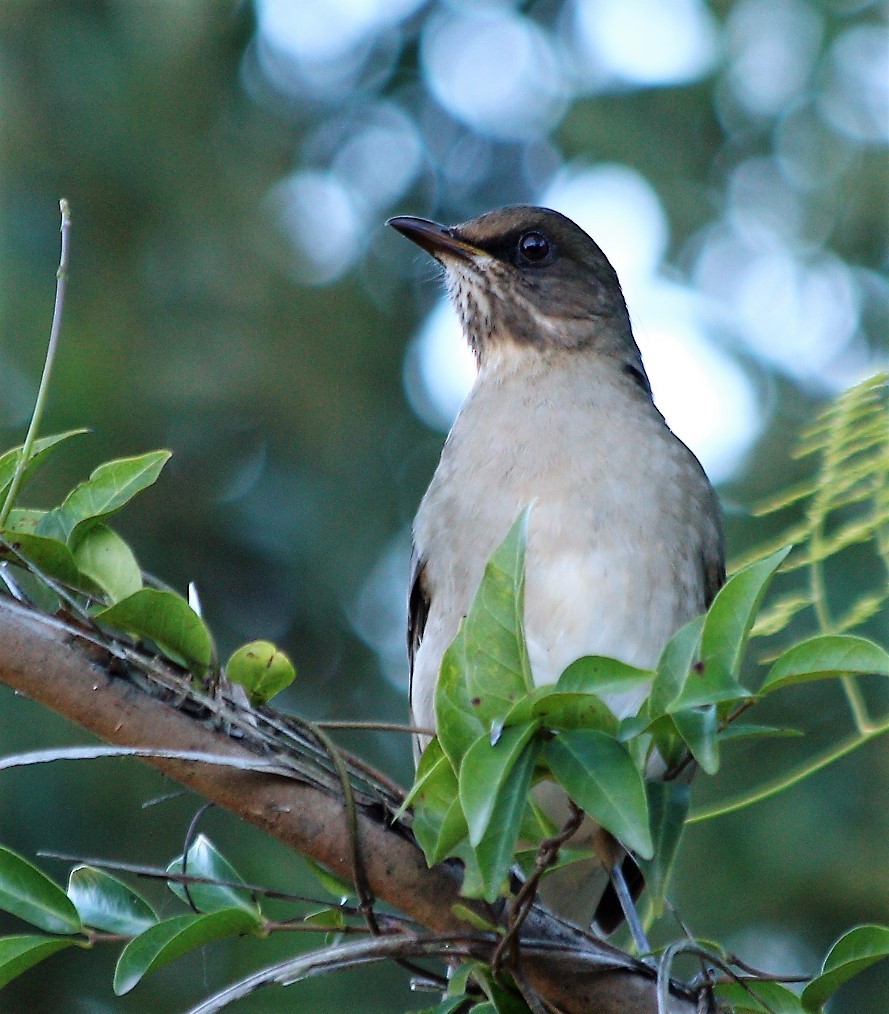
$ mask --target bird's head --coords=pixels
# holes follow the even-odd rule
[[[600,248],[578,225],[558,212],[539,207],[517,206],[500,209],[449,228],[421,218],[405,216],[389,219],[389,224],[431,254],[445,268],[447,283],[468,341],[480,363],[505,343],[545,350],[588,348],[596,352],[639,360],[617,274]]]

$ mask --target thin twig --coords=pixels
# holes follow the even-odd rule
[[[330,720],[318,721],[313,721],[314,727],[329,730],[345,730],[388,731],[434,737],[436,733],[431,729],[407,724],[376,721]]]
[[[327,901],[308,896],[276,890],[258,885],[184,873],[179,873],[147,865],[80,856],[49,850],[38,850],[37,856],[65,862],[72,862],[92,867],[130,874],[142,878],[184,884],[197,884],[238,889],[276,900],[299,902],[312,905],[326,905]],[[336,905],[345,912],[350,906]]]
[[[259,988],[272,983],[289,985],[306,978],[338,969],[343,969],[394,958],[446,956],[451,957],[472,957],[479,948],[490,944],[490,937],[481,936],[413,935],[379,937],[347,943],[302,955],[262,970],[229,987],[192,1009],[188,1014],[212,1014],[235,1001],[255,993]]]
[[[253,895],[275,900],[301,903],[317,907],[334,908],[346,916],[361,917],[362,913],[358,907],[344,902],[332,902],[327,899],[278,890],[255,884],[185,873],[180,873],[148,865],[80,856],[49,850],[39,850],[37,856],[125,873],[146,879],[183,884],[205,885],[245,891]],[[416,931],[418,923],[404,916],[387,913],[381,917],[387,924],[397,927],[399,932]]]
[[[302,921],[290,920],[280,921],[268,920],[262,923],[262,933],[283,932],[338,934],[348,935],[375,936],[367,925],[342,924],[338,925],[315,923],[309,923]]]
[[[358,830],[357,811],[350,778],[340,751],[327,734],[312,723],[299,719],[300,724],[311,733],[326,750],[338,773],[342,787],[351,855],[352,875],[360,908],[372,933],[377,935],[381,932],[373,909],[375,898],[370,888],[361,852]]]
[[[199,751],[171,750],[149,747],[91,746],[56,748],[0,757],[0,771],[60,761],[81,760],[92,760],[102,758],[136,757],[145,759],[162,758],[199,763],[278,776],[299,781],[299,773],[277,761],[267,761],[258,756],[247,758],[234,754],[212,754]]]
[[[182,873],[187,875],[188,853],[196,839],[199,825],[205,814],[215,805],[211,802],[206,802],[199,807],[192,818],[187,829],[182,851]],[[185,882],[182,886],[188,903],[195,913],[200,911],[192,897],[189,883]]]
[[[312,733],[306,722],[296,716],[277,713],[266,707],[253,709],[249,713],[251,720],[250,737],[254,738],[257,733],[262,733],[274,749],[281,750],[280,736],[284,738],[289,754],[294,753],[294,742],[301,748],[297,751],[301,757],[306,754],[306,746],[318,752],[319,759],[329,760],[329,755]],[[347,758],[349,769],[371,788],[377,801],[394,811],[405,798],[404,788],[360,758],[341,750],[341,754]],[[244,711],[242,704],[222,694],[221,701],[236,713]],[[219,710],[220,700],[209,699],[207,705],[212,710]],[[334,774],[333,783],[339,777]]]
[[[542,841],[539,846],[535,860],[535,868],[522,885],[513,903],[508,930],[496,948],[491,963],[492,972],[497,975],[508,953],[515,964],[515,956],[514,943],[523,923],[531,909],[536,896],[539,883],[546,870],[557,861],[560,849],[578,830],[584,818],[583,811],[570,800],[571,814],[558,834]]]
[[[677,941],[666,948],[660,956],[657,971],[657,1006],[658,1014],[664,1014],[669,1010],[671,981],[670,974],[673,960],[681,953],[691,954],[704,959],[723,971],[729,978],[765,1007],[769,1014],[777,1014],[772,1008],[754,993],[746,981],[733,970],[729,962],[713,952],[692,941]],[[705,991],[712,988],[712,980],[708,977],[706,981],[697,985],[696,991],[699,996]]]
[[[361,851],[356,804],[348,771],[342,755],[338,747],[318,724],[301,719],[295,719],[298,725],[305,729],[322,744],[336,768],[342,787],[351,855],[352,875],[360,909],[372,934],[377,936],[382,934],[374,909],[375,897],[371,889]],[[404,958],[395,958],[396,962],[411,974],[425,973],[423,968]]]
[[[9,565],[8,561],[3,561],[0,565],[0,578],[6,586],[11,596],[21,603],[26,605],[30,604],[28,598],[18,584],[9,570]]]
[[[4,527],[18,495],[45,408],[52,369],[59,342],[69,263],[69,244],[71,220],[69,203],[63,198],[59,203],[61,218],[61,247],[54,307],[49,340],[41,378],[30,422],[9,488],[0,512],[0,530]]]

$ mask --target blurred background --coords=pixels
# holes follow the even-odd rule
[[[194,579],[223,657],[243,640],[271,638],[291,653],[300,677],[280,703],[309,717],[406,718],[403,622],[411,519],[473,370],[430,260],[382,224],[395,212],[457,222],[506,203],[545,203],[573,217],[595,237],[618,269],[660,409],[709,470],[725,506],[731,556],[772,535],[777,521],[752,518],[751,507],[811,467],[788,457],[796,434],[822,402],[886,363],[889,64],[885,5],[867,0],[540,0],[530,3],[489,0],[4,0],[0,23],[0,446],[22,442],[46,347],[58,254],[58,197],[70,199],[74,217],[71,286],[45,432],[91,426],[29,498],[37,506],[58,498],[102,460],[166,446],[175,454],[160,482],[116,521],[144,565],[182,591]],[[689,829],[673,893],[682,916],[698,936],[718,939],[750,962],[781,972],[811,971],[832,940],[854,923],[889,921],[889,749],[878,740],[800,787],[754,809]],[[179,850],[197,801],[134,763],[100,761],[9,772],[0,777],[0,840],[28,856],[46,848],[164,865]],[[170,966],[123,999],[111,994],[112,949],[58,956],[15,982],[0,1001],[3,1011],[179,1011],[235,977],[310,944],[279,937],[267,944],[222,944]],[[406,972],[377,969],[337,975],[255,998],[236,1009],[395,1011],[433,1002],[408,992]],[[201,824],[249,881],[322,894],[291,854],[214,810]],[[7,692],[0,694],[1,752],[84,741],[78,729]],[[734,749],[717,780],[698,779],[696,801],[705,802],[777,770],[813,746],[769,742]],[[832,685],[787,695],[783,722],[807,722],[819,744],[848,730],[844,701]],[[408,742],[390,733],[340,737],[405,783],[412,776]],[[833,1011],[889,1010],[889,970],[877,967],[838,996]],[[858,572],[837,572],[835,599],[851,596]],[[886,616],[875,617],[868,632],[887,641]],[[0,916],[0,932],[22,932],[21,925]],[[64,863],[43,863],[64,878]]]

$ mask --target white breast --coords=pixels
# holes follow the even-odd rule
[[[709,487],[690,453],[670,432],[657,410],[630,384],[615,382],[614,364],[574,355],[562,366],[531,352],[480,376],[449,437],[438,468],[415,521],[415,545],[426,566],[426,585],[431,599],[430,614],[412,674],[412,707],[417,724],[434,727],[434,688],[443,653],[471,604],[486,562],[520,512],[533,501],[526,566],[526,635],[535,683],[553,682],[574,659],[589,654],[608,655],[642,667],[652,667],[673,631],[704,608],[701,574],[701,526],[689,520],[712,508]],[[633,713],[641,696],[608,702],[621,713]]]

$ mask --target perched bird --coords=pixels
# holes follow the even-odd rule
[[[478,365],[478,376],[447,438],[439,464],[416,515],[408,626],[411,718],[420,727],[435,728],[434,694],[442,657],[469,608],[489,558],[521,511],[532,502],[526,563],[525,628],[534,683],[553,683],[570,663],[584,655],[611,656],[640,667],[653,667],[671,634],[707,608],[724,579],[723,529],[716,496],[696,456],[673,434],[655,405],[616,272],[596,243],[575,223],[553,210],[522,206],[501,209],[449,228],[415,217],[395,217],[388,223],[443,265],[447,287]],[[634,713],[645,693],[632,692],[606,701],[619,717]]]

